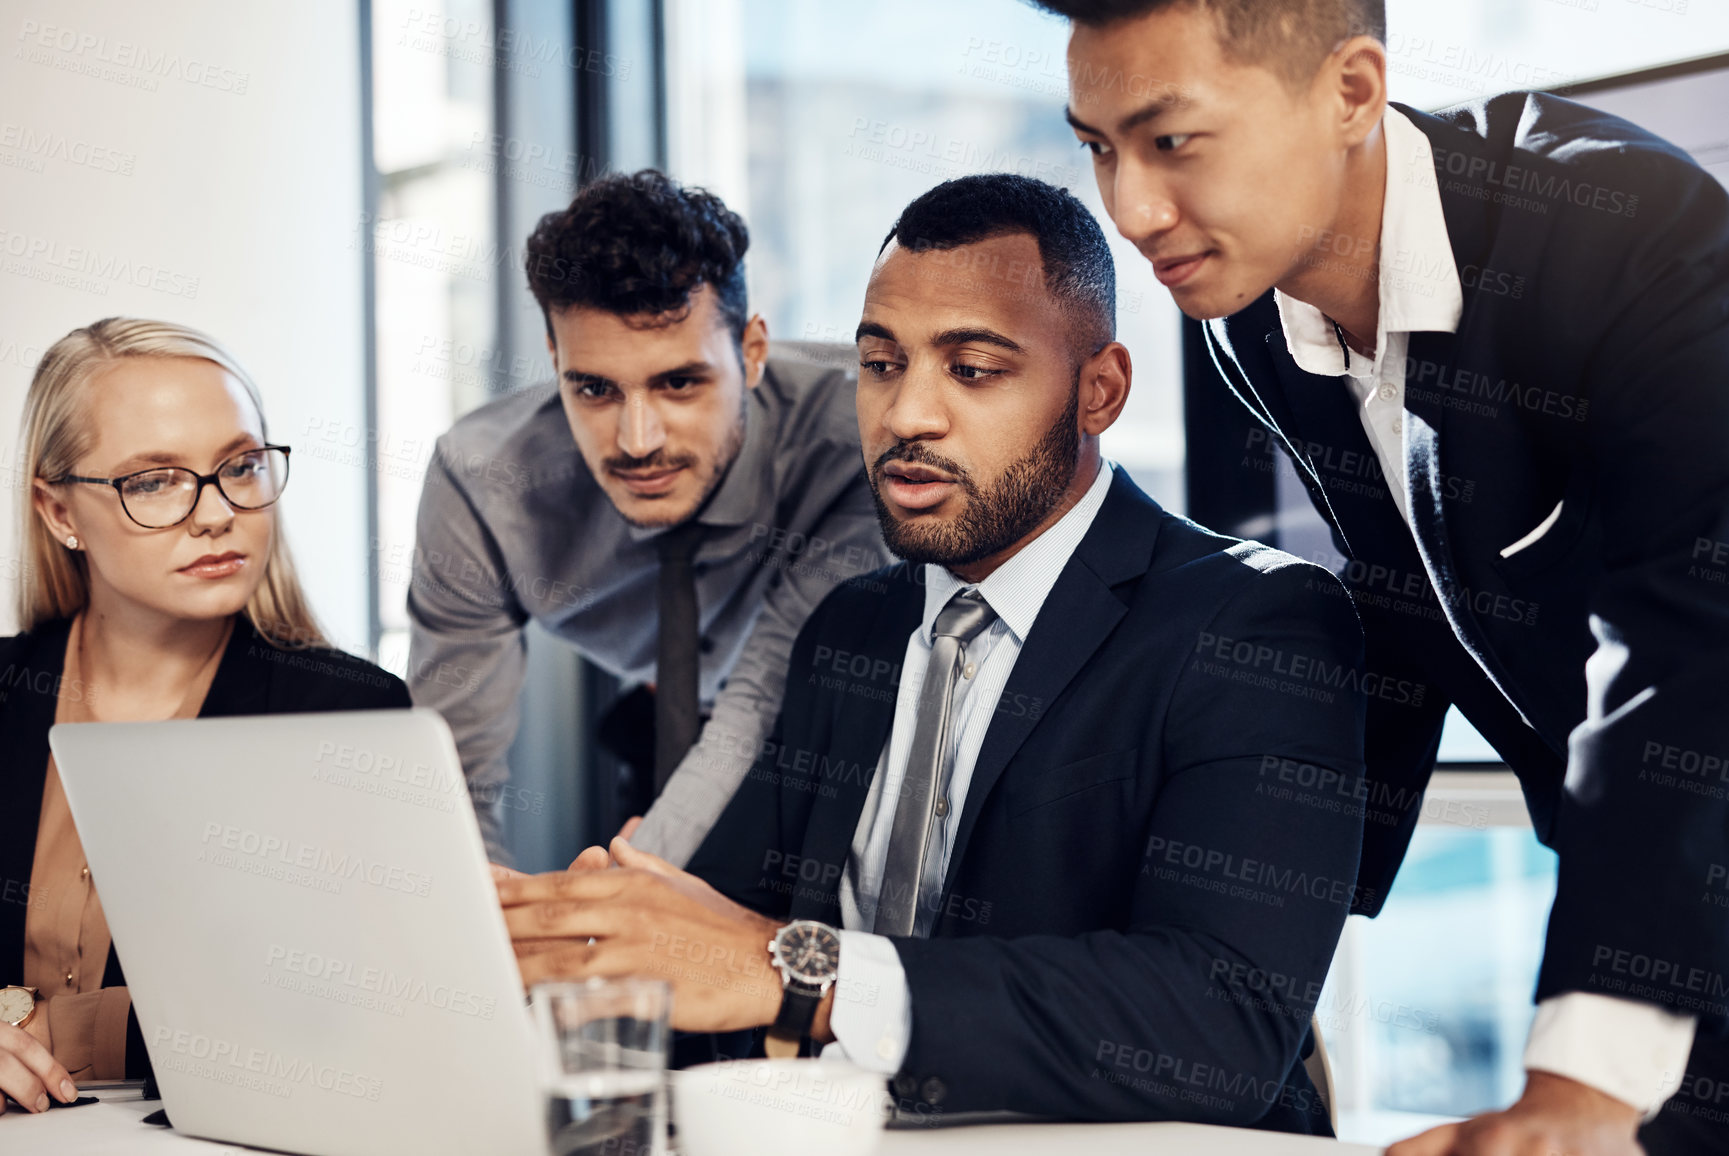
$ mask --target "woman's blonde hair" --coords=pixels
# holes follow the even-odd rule
[[[74,471],[75,464],[90,448],[93,436],[83,403],[84,387],[101,371],[124,357],[197,358],[212,362],[231,374],[244,388],[264,427],[263,401],[255,383],[230,352],[207,334],[171,322],[111,317],[67,334],[45,352],[35,371],[26,397],[23,434],[21,506],[25,561],[18,603],[21,630],[29,631],[52,619],[71,617],[88,605],[87,559],[56,539],[34,509],[32,478],[52,482]],[[243,611],[260,634],[279,647],[328,646],[300,587],[280,523],[274,529],[262,579]]]

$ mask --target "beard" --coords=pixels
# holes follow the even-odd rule
[[[718,489],[741,451],[746,435],[748,392],[741,401],[736,420],[721,443],[713,460],[707,464],[707,473],[696,501],[686,511],[670,510],[635,516],[626,513],[616,500],[612,504],[627,524],[640,529],[659,529],[681,524],[697,516]],[[603,470],[649,470],[705,466],[694,453],[671,454],[663,449],[641,458],[618,453],[602,460]],[[659,504],[656,499],[646,499],[652,507]]]
[[[868,473],[884,543],[897,557],[915,564],[933,563],[951,567],[973,564],[1009,548],[1033,530],[1063,498],[1076,468],[1079,448],[1078,377],[1063,413],[1026,455],[1013,462],[993,485],[981,487],[964,468],[929,449],[924,442],[901,442],[881,455]],[[881,495],[878,480],[883,465],[895,460],[928,465],[953,476],[965,499],[960,513],[942,522],[921,514],[902,520],[890,512]]]

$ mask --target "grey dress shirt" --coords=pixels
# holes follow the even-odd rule
[[[408,683],[415,702],[439,710],[453,732],[490,856],[508,862],[500,842],[502,801],[526,660],[525,623],[531,618],[627,683],[653,680],[658,628],[656,534],[627,524],[594,479],[575,445],[555,386],[547,385],[502,397],[464,416],[437,443],[421,499],[409,613],[412,626]],[[779,709],[792,643],[809,612],[840,581],[874,570],[887,562],[859,448],[850,348],[775,344],[763,379],[748,396],[745,437],[739,454],[698,518],[710,531],[695,553],[700,614],[700,697],[712,717],[633,837],[633,843],[682,867],[712,826],[753,761]]]

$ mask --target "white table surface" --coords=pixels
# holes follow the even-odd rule
[[[1372,1156],[1380,1150],[1315,1138],[1191,1124],[1154,1123],[1148,1124],[1018,1124],[888,1131],[878,1156],[955,1156],[975,1153],[983,1156],[1045,1156],[1080,1150],[1091,1156]],[[253,1152],[258,1150],[188,1138],[163,1128],[141,1124],[143,1117],[161,1106],[157,1101],[112,1101],[32,1115],[13,1108],[0,1118],[0,1151],[7,1156],[218,1156]]]

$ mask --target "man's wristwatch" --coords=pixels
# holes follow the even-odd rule
[[[0,988],[0,1021],[22,1029],[34,1017],[40,998],[39,989],[13,985]]]
[[[824,995],[837,978],[840,949],[839,934],[833,927],[811,920],[795,920],[782,928],[768,945],[771,960],[782,976],[783,996],[778,1015],[765,1040],[765,1053],[771,1057],[797,1056],[802,1038],[808,1035],[816,1012]]]

